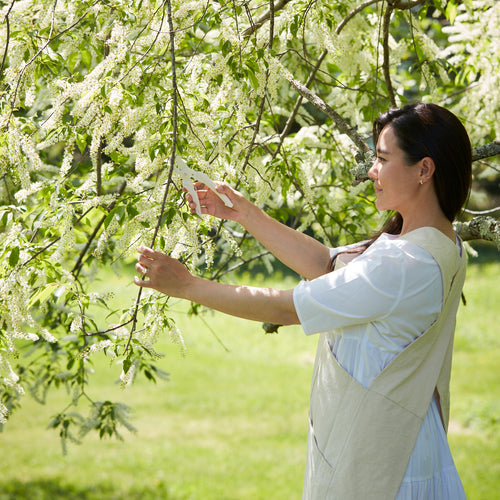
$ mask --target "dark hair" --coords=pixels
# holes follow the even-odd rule
[[[383,128],[390,125],[394,131],[399,148],[403,150],[407,163],[411,165],[416,163],[425,157],[429,157],[434,161],[435,171],[433,176],[435,189],[440,206],[446,216],[452,223],[469,196],[472,176],[472,154],[470,141],[467,132],[458,118],[452,113],[446,109],[434,104],[418,104],[407,105],[400,109],[392,109],[378,116],[375,120],[373,126],[373,139],[375,145]]]
[[[434,161],[435,169],[433,176],[435,189],[440,206],[446,217],[452,222],[459,213],[469,196],[472,179],[472,154],[470,141],[467,132],[460,121],[453,113],[435,104],[416,103],[395,109],[391,109],[376,118],[373,125],[373,139],[375,146],[384,127],[390,125],[394,132],[399,148],[403,150],[408,165],[412,165],[425,157],[429,157]],[[389,218],[380,231],[367,243],[366,248],[382,233],[399,234],[402,228],[402,216],[397,212]]]

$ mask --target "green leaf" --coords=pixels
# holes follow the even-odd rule
[[[454,1],[449,1],[446,7],[445,14],[450,23],[453,24],[457,14],[457,5]]]
[[[46,302],[55,290],[60,287],[60,283],[51,283],[39,288],[30,299],[28,303],[28,307],[30,308],[38,302],[41,304]]]
[[[87,146],[87,134],[83,134],[77,133],[76,139],[76,143],[79,150],[82,155]]]
[[[85,49],[82,49],[80,53],[83,64],[89,68],[91,67],[92,57],[90,51],[84,48]]]
[[[78,63],[80,58],[80,54],[77,52],[73,52],[68,56],[67,61],[68,68],[71,73],[73,73]]]
[[[124,373],[128,373],[128,372],[130,368],[132,363],[130,357],[127,357],[123,362],[123,369]]]
[[[20,249],[19,247],[14,247],[11,252],[9,258],[9,266],[12,268],[16,266],[19,261]]]

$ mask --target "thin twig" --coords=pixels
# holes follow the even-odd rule
[[[262,252],[247,259],[245,259],[231,267],[226,269],[223,272],[220,268],[218,271],[220,271],[215,277],[219,279],[223,276],[232,272],[251,262],[259,259],[267,255],[271,255],[271,252],[267,250]]]
[[[169,191],[171,185],[175,162],[177,143],[177,130],[178,126],[177,121],[178,104],[177,97],[176,58],[175,51],[175,33],[173,28],[171,0],[166,0],[162,7],[167,7],[167,21],[169,30],[172,73],[172,91],[173,95],[172,102],[172,149],[170,159],[170,167],[161,207],[160,214],[154,232],[151,243],[151,247],[154,247],[161,224],[163,214],[164,214]],[[142,288],[140,288],[136,299],[134,311],[132,318],[132,325],[128,340],[125,346],[124,353],[129,350],[137,325],[139,306],[142,294]]]
[[[495,212],[500,211],[500,207],[496,207],[494,208],[486,210],[478,211],[477,211],[464,208],[463,211],[469,214],[474,215],[485,215],[490,214]]]
[[[269,17],[270,21],[269,34],[269,49],[272,49],[273,44],[274,32],[274,19],[275,11],[274,0],[269,0]]]
[[[388,2],[392,7],[397,9],[400,10],[408,10],[413,8],[419,5],[423,4],[428,0],[388,0]]]
[[[163,9],[162,16],[159,28],[154,39],[146,51],[129,69],[120,79],[117,83],[123,81],[138,64],[143,61],[154,46],[159,37],[164,22],[165,10],[165,2],[154,12],[153,17],[162,7]],[[133,46],[142,32],[142,31],[134,41],[132,45]]]
[[[336,33],[339,34],[341,31],[350,20],[356,15],[367,7],[375,3],[382,1],[383,0],[368,0],[361,4],[348,14],[341,22],[336,29]]]
[[[87,241],[85,246],[82,250],[71,272],[77,279],[83,264],[83,259],[106,219],[108,215],[103,215],[96,225],[93,232]],[[119,188],[117,194],[118,198],[124,191],[127,185],[127,181],[123,181]],[[115,200],[106,208],[108,213],[116,206],[117,201]]]
[[[243,31],[243,37],[247,37],[251,35],[261,27],[267,21],[271,18],[271,11],[269,10],[255,21],[251,20],[252,23],[251,26]],[[274,6],[273,13],[274,13],[282,9],[285,5],[292,0],[279,0]],[[245,4],[246,6],[246,1]]]
[[[383,25],[382,29],[383,33],[383,48],[384,58],[382,66],[388,94],[392,107],[396,107],[396,101],[392,84],[390,73],[390,61],[389,38],[389,32],[390,20],[393,10],[393,6],[389,3],[386,8],[383,18]]]
[[[215,331],[205,319],[200,315],[198,315],[199,319],[203,322],[205,326],[212,334],[217,341],[222,347],[226,352],[231,352],[222,341]]]
[[[16,0],[12,0],[12,3],[11,3],[7,12],[4,18],[6,22],[6,42],[3,56],[2,61],[0,68],[0,78],[2,74],[3,76],[3,72],[5,65],[8,50],[10,38],[10,26],[9,15],[11,11]]]

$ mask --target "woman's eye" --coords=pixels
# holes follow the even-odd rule
[[[379,156],[377,156],[377,160],[381,162],[387,161],[384,159],[386,158],[383,158]]]

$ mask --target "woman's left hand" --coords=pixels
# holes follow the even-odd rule
[[[146,288],[151,288],[171,296],[182,298],[187,298],[187,290],[189,286],[194,280],[194,278],[182,263],[162,253],[158,252],[146,247],[138,247],[139,257],[136,266],[137,273],[141,274],[142,278],[134,277],[134,283],[139,286]]]

